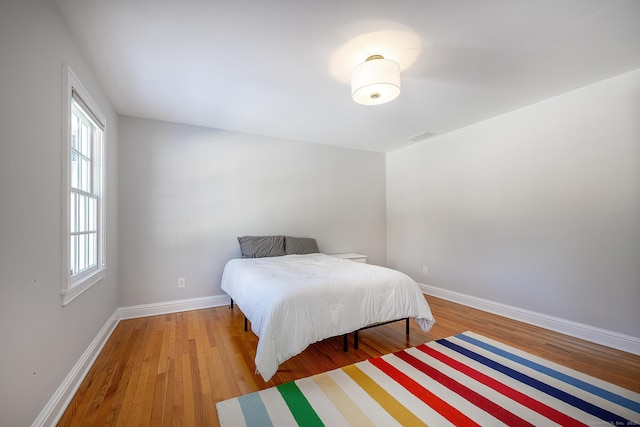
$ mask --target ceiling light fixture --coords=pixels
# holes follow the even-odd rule
[[[386,103],[396,98],[400,92],[400,74],[399,65],[395,62],[385,58],[381,55],[371,55],[362,63],[357,66],[352,72],[351,85],[352,97],[355,102],[364,105],[378,105]]]

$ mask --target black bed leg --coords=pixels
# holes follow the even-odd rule
[[[233,309],[234,307],[234,303],[233,299],[230,299],[230,309]]]
[[[359,339],[358,334],[358,330],[354,331],[354,349],[358,349],[358,343]]]
[[[406,335],[408,336],[410,333],[410,329],[409,318],[406,318]]]
[[[248,321],[245,315],[244,320],[244,330],[245,332],[248,331]]]
[[[344,334],[343,337],[343,352],[347,352],[348,350],[348,334]]]

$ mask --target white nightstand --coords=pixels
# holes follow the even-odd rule
[[[367,263],[367,260],[368,256],[356,253],[340,253],[336,254],[328,254],[331,256],[338,258],[344,259],[348,259],[355,262],[366,263]]]

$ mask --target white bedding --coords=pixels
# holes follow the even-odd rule
[[[222,279],[222,288],[234,301],[250,321],[252,330],[259,338],[255,362],[257,370],[267,382],[276,372],[280,364],[303,351],[308,345],[327,338],[344,334],[375,323],[412,317],[424,331],[428,331],[435,322],[425,298],[414,281],[403,273],[387,268],[340,259],[323,254],[308,254],[261,258],[232,259],[225,266]]]

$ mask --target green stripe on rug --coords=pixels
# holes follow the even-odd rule
[[[297,423],[306,427],[324,426],[324,423],[320,419],[294,381],[277,386],[277,388],[285,401]]]

